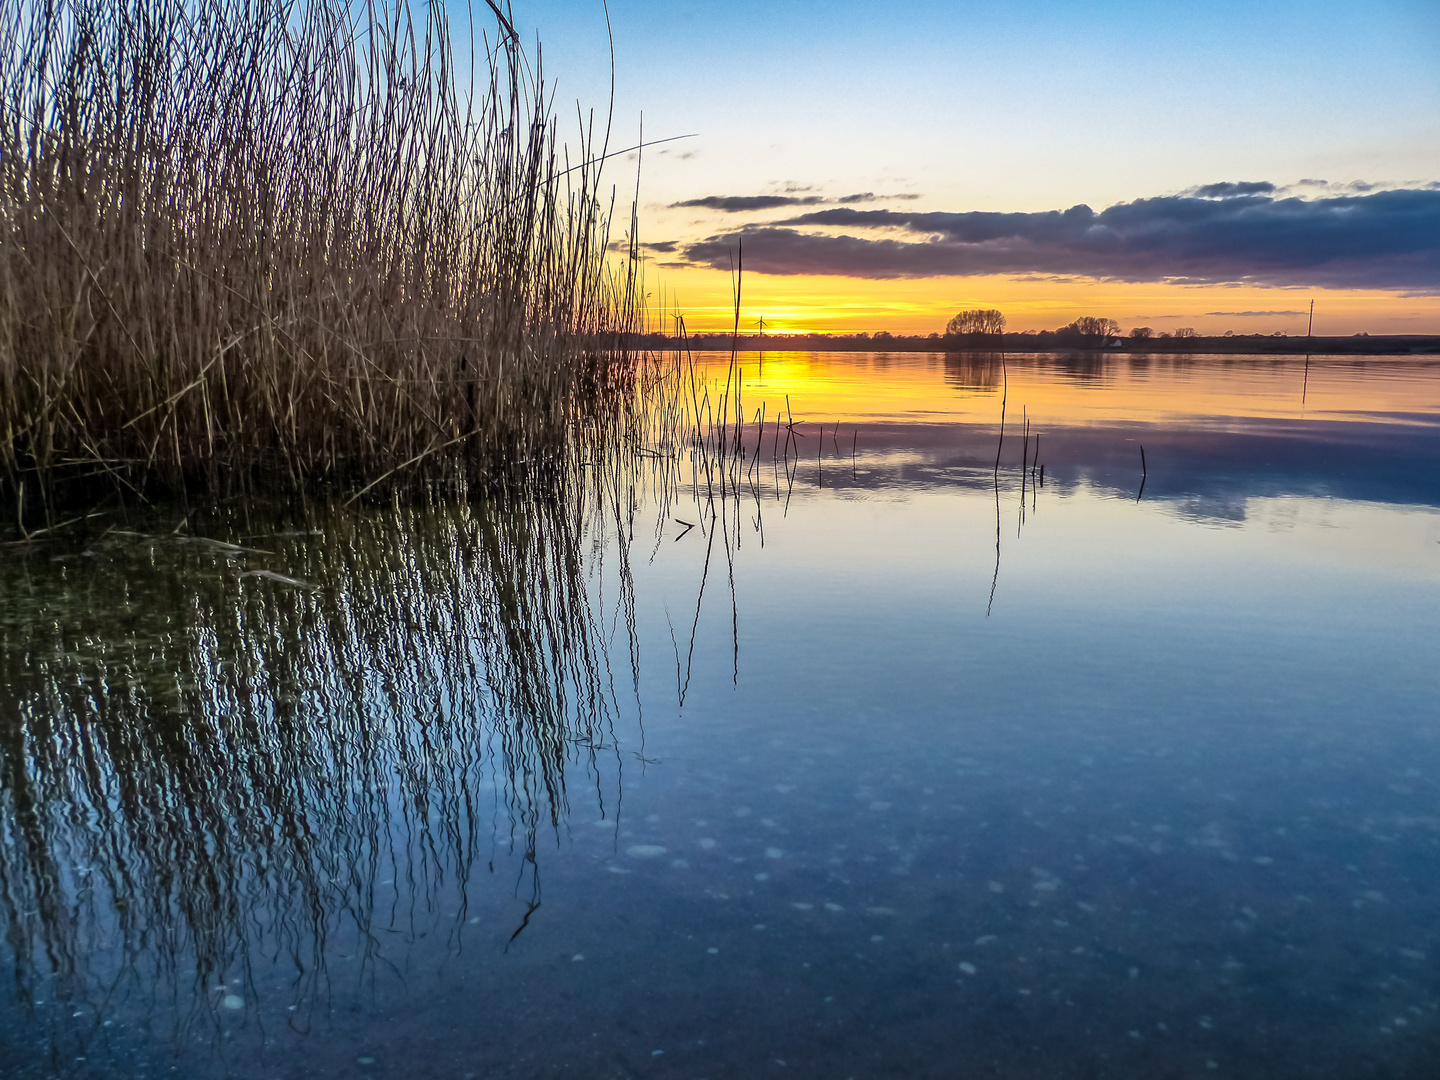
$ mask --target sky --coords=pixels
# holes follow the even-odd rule
[[[741,326],[788,331],[930,333],[964,307],[999,307],[1013,330],[1052,329],[1088,313],[1162,331],[1185,325],[1206,333],[1304,333],[1312,298],[1316,333],[1440,333],[1440,4],[1433,0],[1198,0],[1189,4],[1119,0],[868,4],[610,0],[614,88],[612,148],[649,140],[692,136],[646,148],[639,163],[639,233],[654,310],[683,313],[691,330],[727,328],[733,323],[732,257],[744,249]],[[513,22],[531,50],[538,34],[564,136],[576,130],[575,109],[609,110],[612,71],[604,5],[597,0],[519,0]],[[636,189],[634,156],[608,163],[623,200]]]

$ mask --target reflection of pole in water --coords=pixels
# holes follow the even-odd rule
[[[1031,467],[1031,486],[1032,512],[1036,507],[1038,496],[1038,486],[1043,485],[1043,465],[1039,464],[1040,435],[1037,431],[1035,438],[1035,443]],[[1037,468],[1039,469],[1038,478],[1034,475]]]
[[[1003,446],[1006,407],[1008,402],[1008,372],[1003,345],[1001,350],[1002,370],[1002,404],[999,435],[997,442],[997,454],[993,471],[993,480],[996,521],[996,554],[994,571],[987,609],[987,618],[990,615],[998,582],[1001,554],[1001,521],[998,470]]]
[[[1304,376],[1302,384],[1302,408],[1305,404],[1308,391],[1308,369],[1312,347],[1313,327],[1314,299],[1310,300],[1309,323],[1307,330],[1307,352],[1304,367]]]
[[[1008,400],[1008,374],[1003,349],[1001,353],[1002,365],[1002,406],[1000,420],[1000,433],[997,445],[997,454],[994,467],[994,472],[998,482],[998,471],[1003,443],[1006,408]]]
[[[1027,487],[1027,469],[1029,465],[1029,440],[1028,407],[1022,407],[1023,425],[1022,446],[1021,489],[1020,494],[1019,511],[1017,519],[1017,538],[1019,537],[1025,518]]]
[[[995,562],[991,588],[987,605],[987,618],[990,616],[997,587],[1001,556],[1001,519],[998,474],[998,470],[994,477],[994,488],[996,531],[995,552]]]

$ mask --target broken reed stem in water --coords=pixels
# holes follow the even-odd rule
[[[635,259],[617,270],[607,254],[612,196],[599,189],[610,124],[585,121],[574,161],[561,143],[538,53],[532,63],[513,35],[451,25],[450,8],[432,0],[357,5],[341,0],[19,0],[0,11],[0,489],[0,502],[37,518],[66,497],[93,500],[102,490],[134,495],[216,489],[222,481],[361,485],[387,473],[432,475],[462,462],[467,474],[493,475],[512,461],[562,454],[580,425],[629,388],[634,368],[611,344],[640,325]]]

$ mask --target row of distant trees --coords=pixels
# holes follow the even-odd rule
[[[948,321],[944,333],[947,338],[981,334],[993,335],[1003,333],[1007,322],[1005,314],[996,309],[970,309],[959,312]],[[1056,331],[1058,336],[1102,341],[1120,335],[1120,325],[1113,319],[1091,316],[1082,316]],[[1172,333],[1161,332],[1159,338],[1194,338],[1199,336],[1194,328],[1183,326]],[[1151,327],[1136,327],[1130,331],[1129,337],[1139,341],[1157,336]]]
[[[1200,335],[1193,327],[1181,327],[1173,332],[1162,332],[1158,334],[1151,328],[1142,326],[1131,329],[1128,336],[1134,340],[1147,340],[1153,338],[1176,338],[1181,339],[1196,338]]]

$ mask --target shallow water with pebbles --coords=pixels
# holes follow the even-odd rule
[[[282,557],[262,568],[222,553],[110,537],[84,551],[27,556],[26,596],[66,591],[72,605],[139,591],[166,625],[96,623],[66,649],[108,648],[104,680],[85,683],[94,716],[55,712],[64,696],[22,698],[1,754],[42,769],[91,760],[110,803],[56,783],[38,813],[17,804],[12,770],[2,824],[8,924],[0,1044],[13,1076],[694,1076],[1419,1077],[1440,1054],[1440,943],[1432,915],[1440,874],[1440,664],[1440,372],[1420,363],[1217,358],[981,359],[856,355],[743,357],[746,411],[791,395],[795,432],[755,431],[738,499],[693,487],[663,513],[643,496],[624,565],[606,528],[586,537],[585,617],[533,643],[548,658],[593,638],[594,664],[517,666],[516,653],[484,646],[557,624],[550,607],[531,625],[506,607],[545,593],[527,571],[514,591],[463,591],[508,572],[457,541],[488,526],[469,516],[397,520],[342,542],[384,548],[383,568],[343,562],[334,520],[271,545]],[[134,730],[105,726],[106,695],[143,695]],[[182,625],[186,609],[258,621],[231,649],[219,618]],[[162,806],[131,793],[114,761],[168,793]],[[44,756],[35,739],[81,737],[75,755]],[[25,670],[74,671],[32,644]],[[136,657],[161,656],[172,699]],[[317,584],[300,596],[256,568]],[[365,621],[386,591],[400,600],[383,621]],[[469,625],[466,604],[500,615]]]

